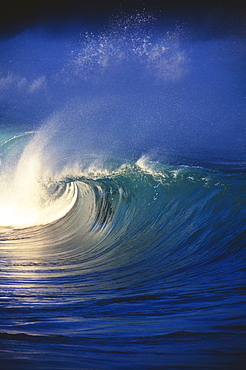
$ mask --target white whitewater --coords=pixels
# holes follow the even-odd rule
[[[4,169],[1,174],[0,195],[0,226],[10,226],[18,228],[47,224],[65,215],[75,203],[77,196],[77,188],[72,182],[62,191],[62,195],[56,195],[56,186],[51,186],[52,171],[50,154],[46,145],[49,139],[48,131],[40,130],[29,143],[25,148],[15,168]]]

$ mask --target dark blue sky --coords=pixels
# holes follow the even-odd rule
[[[93,22],[98,22],[102,21],[110,15],[119,13],[145,9],[148,12],[152,11],[165,16],[183,17],[191,19],[195,22],[202,22],[204,18],[214,14],[217,18],[216,27],[220,32],[225,28],[235,28],[244,33],[246,16],[246,4],[244,0],[226,0],[208,0],[204,1],[186,0],[119,0],[103,1],[99,0],[93,1],[75,0],[1,0],[0,5],[0,35],[3,37],[8,37],[20,32],[36,24],[44,21],[59,24],[69,21],[82,20],[87,20]],[[230,19],[228,23],[228,16]]]

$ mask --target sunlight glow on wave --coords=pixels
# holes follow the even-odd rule
[[[10,168],[2,172],[1,177],[0,190],[0,226],[24,227],[49,223],[65,215],[73,206],[77,197],[77,189],[74,183],[63,185],[59,184],[55,185],[50,183],[51,169],[47,164],[47,159],[44,154],[48,139],[42,129],[29,142],[19,157],[17,155],[17,163]],[[16,135],[12,140],[14,145],[15,139],[21,136]],[[11,140],[6,140],[4,144],[8,143]]]

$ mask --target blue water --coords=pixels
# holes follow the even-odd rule
[[[0,42],[1,57],[0,94],[1,105],[0,128],[0,364],[2,369],[243,369],[246,363],[245,268],[246,175],[245,126],[245,39],[232,32],[219,37],[206,37],[205,32],[186,24],[178,25],[158,21],[144,13],[118,18],[101,28],[80,24],[66,26],[67,33],[43,24]]]

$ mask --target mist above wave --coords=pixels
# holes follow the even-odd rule
[[[145,12],[117,17],[107,25],[94,27],[83,24],[67,26],[67,34],[60,29],[55,32],[46,25],[27,30],[11,39],[1,41],[2,53],[0,83],[0,99],[2,103],[2,124],[23,125],[29,129],[39,126],[43,120],[56,119],[63,128],[64,134],[77,136],[77,143],[81,142],[80,147],[89,147],[96,151],[105,152],[111,151],[114,155],[128,155],[136,159],[147,153],[162,161],[178,158],[181,163],[189,158],[196,159],[216,157],[216,161],[241,162],[245,152],[245,103],[243,75],[244,68],[245,40],[229,32],[222,38],[216,37],[206,37],[205,28],[195,29],[188,23],[172,22],[167,19],[158,22],[151,14]]]

